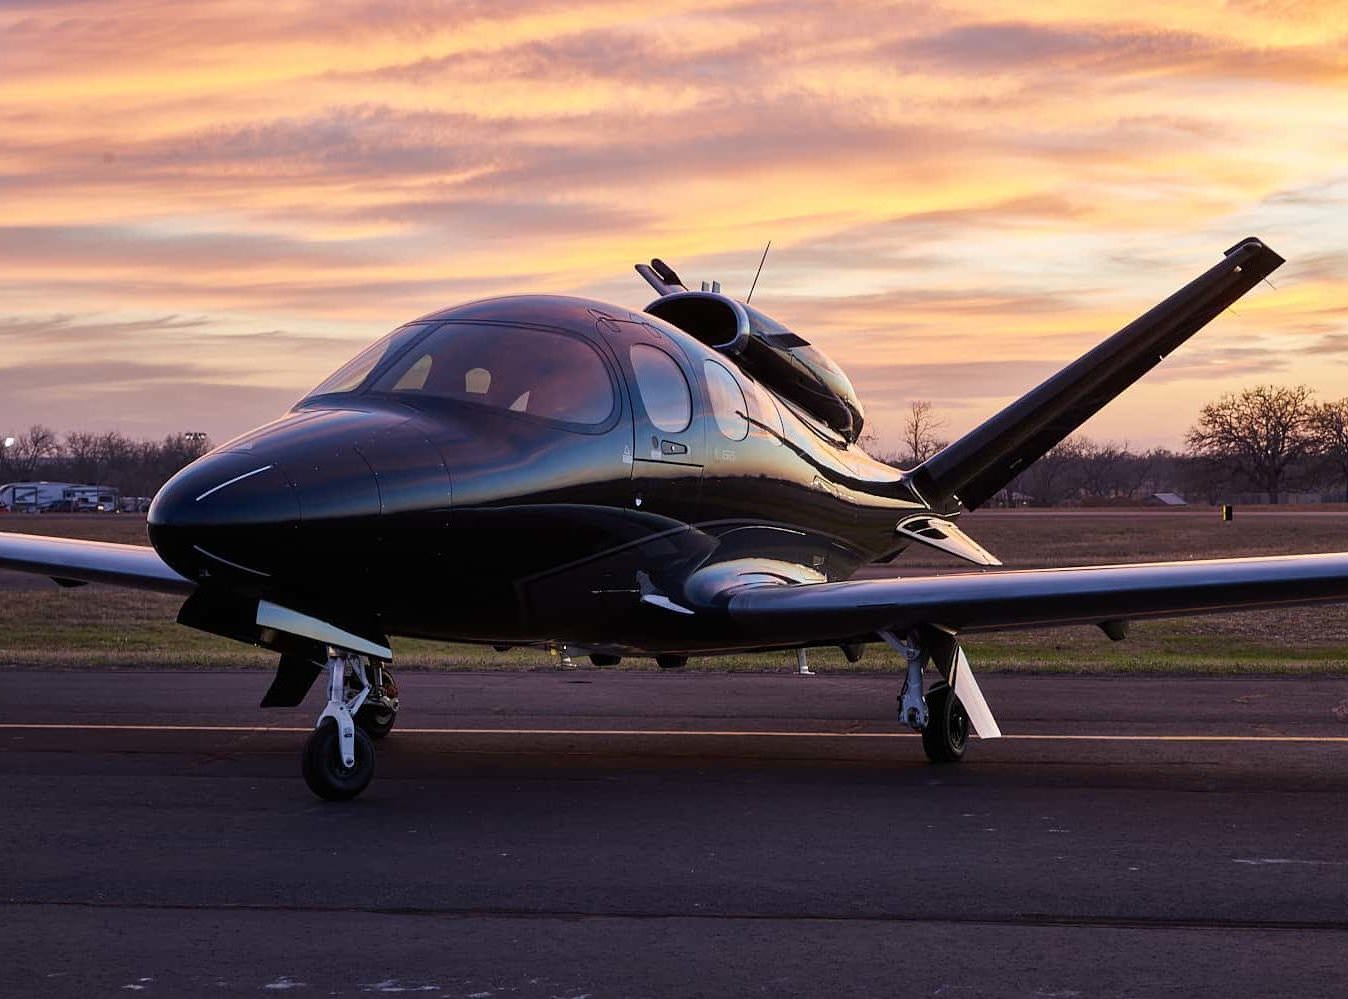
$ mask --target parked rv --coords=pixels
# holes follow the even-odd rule
[[[117,512],[119,508],[119,491],[110,486],[42,481],[11,483],[0,486],[0,503],[13,512],[33,513],[54,512]]]

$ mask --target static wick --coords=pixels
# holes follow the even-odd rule
[[[746,304],[750,301],[760,275],[761,275],[765,261],[771,246],[771,241],[769,240],[766,245],[752,283],[745,300]]]

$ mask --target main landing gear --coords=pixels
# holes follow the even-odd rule
[[[372,662],[367,666],[366,657],[330,648],[326,663],[328,700],[312,734],[305,744],[302,759],[302,772],[307,785],[318,796],[326,800],[346,800],[356,797],[367,787],[374,775],[375,764],[373,740],[385,736],[393,727],[399,705],[396,683],[383,663]]]
[[[929,760],[936,763],[951,763],[960,761],[964,754],[970,727],[969,717],[961,701],[947,683],[935,684],[927,694],[929,714],[927,725],[921,730],[923,748]]]
[[[904,640],[887,631],[880,633],[887,643],[904,657],[907,663],[905,682],[899,697],[898,720],[921,734],[925,754],[932,763],[951,763],[960,761],[964,755],[971,729],[985,739],[998,738],[1001,733],[974,678],[966,657],[952,633],[929,627],[913,631]],[[922,674],[928,659],[943,676],[924,696]]]

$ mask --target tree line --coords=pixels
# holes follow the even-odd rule
[[[106,485],[114,487],[125,496],[152,496],[177,471],[210,449],[211,442],[202,434],[171,434],[160,440],[137,440],[115,431],[99,433],[71,432],[61,437],[49,427],[35,424],[26,433],[0,440],[0,483],[42,480]]]
[[[1003,504],[1049,506],[1071,503],[1100,504],[1136,502],[1156,493],[1177,493],[1191,502],[1219,503],[1260,494],[1271,503],[1279,503],[1290,493],[1309,493],[1348,502],[1348,398],[1321,403],[1308,386],[1259,385],[1226,395],[1205,405],[1185,438],[1185,451],[1160,448],[1138,451],[1123,443],[1097,441],[1081,435],[1067,438],[1030,466],[998,497]],[[913,467],[947,445],[940,433],[944,426],[928,401],[912,402],[904,429],[903,450],[888,460],[901,467]]]

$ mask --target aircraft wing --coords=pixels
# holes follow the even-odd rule
[[[1338,553],[1054,569],[1018,570],[829,583],[743,586],[723,594],[724,608],[742,631],[783,645],[868,639],[883,630],[898,634],[930,624],[961,633],[1076,624],[1103,624],[1141,618],[1191,615],[1231,610],[1348,600],[1348,553]]]
[[[94,582],[105,583],[146,590],[185,595],[196,590],[196,584],[172,570],[151,547],[0,532],[0,568],[45,575],[64,585]]]

